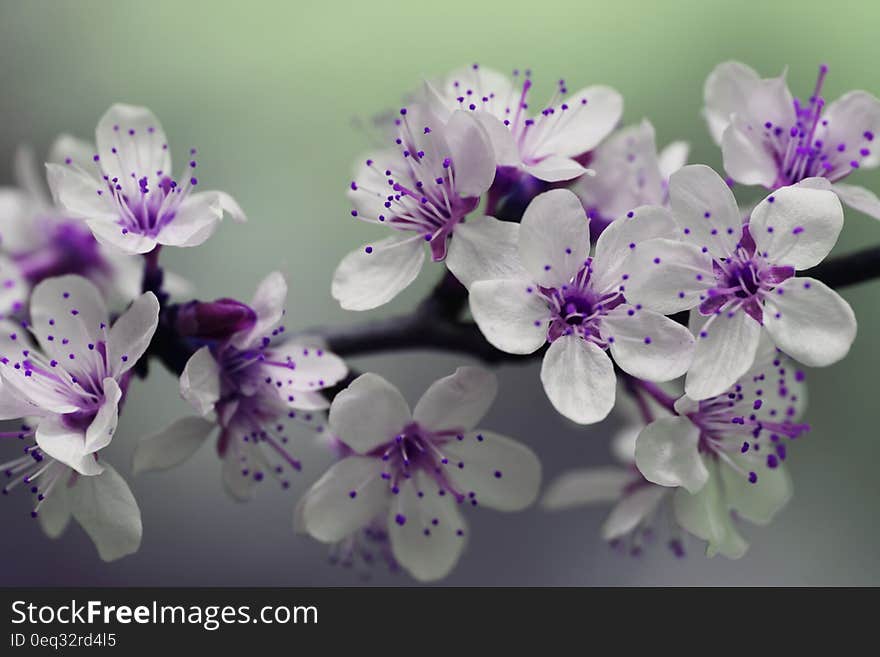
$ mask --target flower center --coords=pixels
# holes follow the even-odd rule
[[[80,222],[64,221],[54,227],[46,242],[40,248],[30,252],[18,254],[13,257],[23,277],[33,286],[47,278],[69,274],[88,276],[95,273],[107,273],[108,265],[100,253],[99,246],[89,230]]]
[[[561,337],[574,334],[603,346],[599,330],[599,318],[624,301],[622,294],[618,292],[604,295],[597,294],[590,286],[591,270],[591,259],[587,262],[570,282],[557,288],[538,288],[551,307],[552,317],[548,330],[548,341],[552,342]]]

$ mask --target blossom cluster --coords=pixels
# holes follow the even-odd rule
[[[844,226],[844,205],[880,219],[880,200],[869,190],[840,181],[854,172],[880,164],[873,142],[880,129],[880,100],[856,90],[827,105],[822,95],[827,66],[806,101],[793,97],[783,76],[765,79],[740,62],[717,66],[706,79],[704,117],[724,160],[724,176],[702,164],[688,164],[689,146],[676,141],[659,150],[649,121],[622,126],[623,97],[611,87],[593,84],[572,93],[561,79],[547,102],[535,99],[531,71],[504,74],[476,65],[424,82],[380,129],[387,146],[360,158],[348,191],[352,218],[393,231],[348,253],[336,268],[329,292],[348,311],[371,311],[390,302],[418,277],[427,260],[446,264],[443,282],[434,293],[453,297],[415,311],[446,338],[422,346],[469,351],[455,336],[471,328],[490,353],[540,361],[539,378],[552,408],[578,426],[617,421],[611,449],[620,465],[576,468],[541,488],[542,470],[537,452],[485,422],[499,387],[492,371],[466,364],[432,384],[411,410],[402,391],[377,374],[350,371],[332,331],[306,331],[284,309],[288,283],[278,271],[265,277],[250,301],[192,299],[191,286],[158,265],[162,247],[192,248],[207,242],[225,215],[244,223],[247,215],[226,191],[201,191],[195,148],[188,149],[183,173],[174,178],[169,144],[159,121],[147,108],[114,104],[98,122],[94,145],[63,134],[47,156],[45,184],[29,150],[17,157],[18,187],[0,190],[0,417],[7,425],[0,437],[21,442],[18,456],[4,464],[7,494],[20,485],[34,495],[33,513],[49,536],[60,536],[72,516],[92,538],[102,559],[114,560],[137,551],[144,526],[130,486],[105,459],[130,385],[156,360],[172,371],[193,412],[137,442],[132,468],[134,474],[177,467],[209,440],[215,441],[225,489],[235,500],[248,501],[264,479],[289,489],[293,476],[312,476],[300,453],[316,443],[337,461],[292,506],[293,529],[330,545],[333,558],[345,565],[382,563],[426,582],[449,575],[471,537],[463,509],[482,506],[505,512],[521,511],[539,500],[541,509],[558,510],[602,502],[614,504],[600,535],[622,551],[638,556],[661,530],[672,553],[682,557],[690,540],[706,541],[707,553],[739,558],[747,548],[740,521],[766,525],[793,495],[785,462],[790,442],[805,434],[805,367],[825,367],[844,359],[856,337],[856,315],[841,295],[809,272],[829,255]],[[733,192],[754,184],[765,188],[762,201],[745,205]]]

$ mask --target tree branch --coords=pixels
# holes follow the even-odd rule
[[[869,281],[880,277],[880,246],[875,246],[857,252],[829,259],[810,269],[802,272],[802,275],[813,277],[833,288],[849,286]]]

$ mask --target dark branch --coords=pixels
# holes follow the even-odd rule
[[[843,287],[862,283],[880,277],[880,246],[875,246],[853,253],[829,259],[811,269],[802,272],[803,275],[813,277],[833,288]]]

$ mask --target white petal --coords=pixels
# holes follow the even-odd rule
[[[694,337],[688,329],[671,319],[655,312],[623,304],[608,313],[601,321],[601,336],[610,343],[610,348],[615,361],[626,372],[638,378],[653,381],[668,381],[682,376],[692,363],[694,348]]]
[[[871,191],[862,187],[841,183],[834,183],[833,190],[846,205],[875,219],[880,219],[880,199]]]
[[[75,166],[97,179],[101,179],[101,170],[94,161],[94,156],[97,152],[95,145],[67,134],[60,134],[50,148],[47,161],[53,164]]]
[[[610,502],[618,500],[623,494],[624,489],[633,479],[633,474],[621,468],[607,467],[583,469],[566,472],[548,486],[541,501],[542,508],[549,510],[563,510],[579,506],[601,502]]]
[[[139,297],[117,320],[109,331],[107,342],[107,358],[113,374],[117,377],[129,370],[139,361],[149,346],[157,327],[160,307],[156,296],[151,292],[147,292]]]
[[[524,171],[538,179],[547,182],[559,182],[571,180],[590,172],[580,164],[576,160],[555,155],[550,155],[535,163],[523,166]]]
[[[738,206],[731,190],[722,178],[712,169],[704,165],[687,165],[671,176],[669,190],[671,207],[675,220],[685,234],[683,238],[699,247],[706,247],[715,257],[727,257],[734,252],[742,234],[742,220]]]
[[[660,151],[658,156],[660,173],[664,180],[668,180],[672,174],[682,167],[686,165],[690,150],[690,143],[683,141],[676,141],[670,143]]]
[[[398,562],[419,581],[431,581],[443,578],[449,573],[458,560],[465,544],[464,521],[458,509],[454,496],[447,494],[439,495],[436,484],[420,470],[413,478],[405,481],[398,495],[394,497],[389,516],[389,528],[393,553]],[[420,491],[424,493],[423,497],[417,496]]]
[[[451,152],[452,165],[455,178],[455,191],[463,197],[479,197],[490,187],[495,177],[496,167],[495,155],[487,132],[473,115],[464,111],[457,111],[452,114],[443,132]]]
[[[763,132],[757,132],[740,118],[734,115],[731,125],[724,131],[721,145],[725,170],[733,180],[746,185],[760,185],[772,189],[775,185],[778,173],[778,166],[773,152],[766,147]]]
[[[52,493],[45,498],[39,508],[38,517],[41,527],[49,538],[55,539],[61,536],[66,529],[72,516],[71,512],[68,486],[71,476],[75,476],[71,470],[65,467],[63,472],[59,476],[59,480],[53,489]]]
[[[220,367],[207,345],[197,351],[188,361],[180,377],[180,394],[203,417],[212,412],[216,403],[220,398]]]
[[[557,155],[565,157],[573,157],[592,150],[617,126],[623,111],[623,98],[616,90],[606,86],[597,85],[583,89],[571,95],[565,102],[567,109],[562,109],[562,105],[556,107],[554,116],[543,120],[548,125],[538,122],[534,127],[535,145],[526,137],[526,146],[534,157]]]
[[[667,209],[657,206],[642,206],[631,210],[627,216],[620,217],[607,226],[598,238],[592,265],[594,280],[594,290],[609,291],[624,283],[622,275],[627,272],[626,265],[631,253],[642,243],[648,240],[658,238],[666,238],[677,233],[677,227],[671,214]]]
[[[150,471],[163,470],[179,465],[195,453],[216,427],[215,423],[196,417],[191,416],[177,420],[159,433],[141,439],[136,446],[133,458],[132,470],[134,474]]]
[[[342,540],[368,524],[389,505],[390,485],[380,477],[383,470],[381,459],[358,457],[347,457],[335,464],[305,493],[299,514],[303,530],[314,538],[323,542],[334,542]]]
[[[816,367],[826,366],[837,362],[846,356],[856,336],[857,322],[852,308],[840,295],[820,281],[805,276],[787,280],[768,296],[765,305],[764,321],[767,329],[777,346],[789,355],[806,365]]]
[[[627,301],[632,304],[640,304],[649,309],[665,314],[672,314],[698,306],[704,294],[715,282],[711,258],[694,245],[669,239],[652,239],[634,246],[624,268],[628,277],[625,283],[625,293]]]
[[[554,341],[544,356],[541,371],[541,379],[546,394],[557,411],[574,422],[581,424],[595,423],[605,418],[614,406],[616,378],[611,360],[601,348],[576,336],[565,336]]]
[[[80,474],[90,476],[100,474],[103,470],[103,466],[97,462],[94,454],[85,447],[85,435],[81,430],[71,429],[65,426],[61,420],[53,417],[41,420],[38,426],[36,434],[36,441],[42,451],[51,457],[75,470]]]
[[[360,454],[364,454],[379,446],[392,440],[412,418],[408,405],[397,388],[378,375],[367,373],[354,380],[351,385],[335,397],[329,410],[329,423],[332,430],[343,442]]]
[[[341,261],[334,274],[331,291],[333,297],[346,310],[369,310],[385,304],[411,284],[421,270],[424,260],[424,239],[420,234],[414,237],[396,235],[352,251]]]
[[[693,493],[699,491],[705,484],[709,475],[699,451],[700,430],[689,419],[679,417],[675,418],[661,418],[648,425],[640,434],[637,440],[635,454],[636,465],[647,480],[662,486],[673,487],[681,486]]]
[[[257,317],[257,322],[251,328],[235,334],[229,342],[238,349],[247,349],[269,334],[280,321],[284,313],[284,307],[288,291],[287,283],[284,276],[279,272],[272,272],[261,281],[249,305],[254,311]]]
[[[0,378],[0,420],[10,420],[23,418],[31,415],[35,415],[38,408],[21,396],[9,385],[4,386],[2,378]],[[0,347],[0,354],[2,354],[2,347]]]
[[[540,194],[531,201],[522,218],[519,240],[520,260],[534,280],[547,287],[558,287],[569,282],[583,266],[589,254],[590,244],[589,223],[579,199],[571,191],[559,189]]]
[[[47,164],[47,180],[54,199],[59,206],[74,217],[104,221],[113,225],[120,229],[115,222],[119,219],[118,210],[105,185],[96,178],[75,166],[54,164]]]
[[[96,452],[110,444],[116,430],[118,422],[118,405],[122,395],[122,391],[114,378],[104,378],[102,383],[104,399],[94,418],[88,428],[85,435],[85,449],[89,452]]]
[[[711,473],[706,485],[695,495],[682,488],[675,492],[673,501],[676,519],[683,528],[698,537],[708,542],[707,555],[712,556],[718,553],[733,559],[739,558],[745,554],[748,546],[735,529],[729,511],[721,494],[717,473]]]
[[[548,323],[550,312],[546,302],[538,292],[536,286],[523,280],[492,280],[473,283],[470,292],[470,309],[475,321],[483,334],[492,345],[508,353],[525,354],[534,352],[546,342]]]
[[[640,488],[624,497],[612,510],[602,527],[601,534],[603,540],[610,541],[623,536],[632,531],[654,511],[668,492],[664,487],[650,485]]]
[[[310,347],[300,343],[298,341],[290,340],[271,348],[268,355],[271,360],[287,364],[286,368],[266,367],[277,378],[276,388],[283,397],[290,391],[301,393],[305,391],[317,391],[334,385],[347,375],[348,369],[343,360],[335,354],[320,347]],[[283,386],[277,387],[277,381],[281,382]]]
[[[511,130],[498,118],[487,112],[477,111],[472,114],[480,123],[488,135],[495,156],[495,160],[498,166],[516,166],[520,164],[520,154]]]
[[[152,189],[162,176],[172,175],[170,151],[164,131],[157,117],[147,108],[115,103],[100,119],[96,129],[96,142],[102,170],[111,178],[118,177],[122,186],[131,192],[138,193],[138,180],[143,177],[147,177],[149,182],[148,187]]]
[[[156,241],[160,244],[179,247],[193,247],[201,245],[214,233],[222,218],[223,213],[219,196],[216,192],[203,192],[190,195],[184,200],[176,210],[174,218],[159,230],[156,236]]]
[[[104,246],[119,250],[126,254],[133,255],[139,255],[151,252],[155,248],[157,243],[154,237],[144,234],[138,233],[128,229],[124,229],[114,221],[87,219],[86,223],[97,241]]]
[[[103,365],[96,364],[100,357],[96,350],[98,343],[106,340],[106,333],[109,323],[108,312],[101,294],[91,282],[79,276],[68,275],[45,280],[35,287],[31,299],[31,328],[46,353],[61,363],[68,372],[89,376],[97,367],[103,372]]]
[[[224,457],[221,474],[224,489],[236,502],[246,502],[253,499],[257,482],[249,472],[243,472],[241,454],[230,447]],[[259,462],[259,455],[248,443],[241,447],[249,460],[253,457]],[[224,442],[221,434],[220,443]]]
[[[243,210],[236,200],[226,192],[212,192],[217,195],[221,209],[225,214],[229,214],[234,222],[239,223],[244,223],[247,221],[247,217]]]
[[[78,477],[76,483],[68,492],[73,516],[93,541],[103,561],[112,561],[134,553],[139,549],[142,535],[141,515],[137,503],[124,479],[109,464],[104,464],[103,474],[89,477]]]
[[[516,223],[498,220],[488,215],[469,219],[457,225],[450,241],[446,261],[447,267],[465,287],[469,288],[475,281],[519,278],[528,278],[519,260],[518,246],[520,225]]]
[[[7,257],[0,255],[0,319],[19,313],[25,306],[29,292],[29,285],[22,276],[18,266]]]
[[[778,189],[756,206],[752,212],[749,227],[758,250],[773,264],[791,266],[799,270],[815,266],[825,258],[834,246],[843,226],[844,216],[840,201],[834,191],[811,188],[807,186],[797,185]]]
[[[706,81],[704,87],[705,115],[712,137],[716,144],[720,145],[723,133],[729,124],[731,115],[743,111],[747,106],[750,95],[760,79],[759,75],[749,67],[736,61],[729,61],[720,64],[711,72]]]
[[[880,133],[880,100],[866,91],[856,90],[847,93],[828,106],[823,115],[823,119],[828,121],[828,128],[823,137],[826,144],[846,144],[846,156],[863,147],[869,147],[870,155],[857,157],[862,168],[873,168],[880,164],[880,153],[873,142]],[[867,139],[866,133],[871,134],[875,139]]]
[[[474,493],[474,498],[479,505],[502,511],[519,511],[531,505],[535,500],[539,491],[541,476],[541,464],[533,451],[524,445],[505,436],[482,430],[475,430],[463,436],[462,440],[452,440],[440,449],[450,459],[447,474],[459,492],[466,494]]]
[[[740,517],[759,525],[767,525],[792,497],[793,492],[791,478],[781,464],[774,469],[760,468],[757,481],[753,484],[749,482],[746,476],[730,467],[720,467],[726,502],[729,508],[735,510]],[[749,470],[748,461],[741,457],[732,457],[743,470]]]
[[[704,325],[696,327],[692,324],[691,328],[697,337],[693,363],[686,377],[685,390],[688,396],[696,401],[719,395],[750,369],[754,361],[761,334],[761,326],[741,309],[732,313],[725,310],[711,317]]]
[[[459,367],[453,374],[435,381],[424,394],[415,406],[413,413],[414,420],[424,427],[433,430],[456,429],[460,431],[467,431],[474,428],[485,415],[495,399],[497,392],[497,379],[492,372],[478,367]]]

